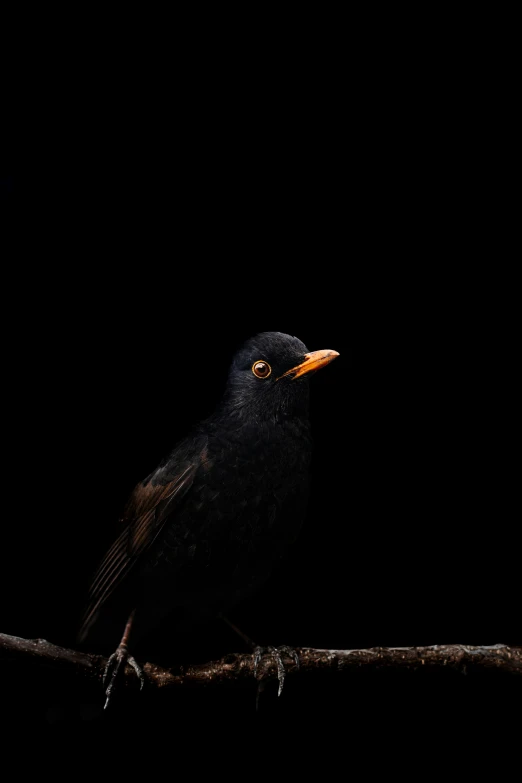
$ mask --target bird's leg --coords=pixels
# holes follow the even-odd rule
[[[249,637],[240,629],[227,617],[221,613],[220,617],[246,644],[249,647],[254,651],[257,647],[256,643]]]
[[[286,672],[282,658],[281,656],[285,654],[293,659],[297,668],[299,668],[299,657],[296,650],[286,645],[278,646],[280,647],[268,646],[264,647],[257,644],[225,616],[221,613],[221,618],[227,623],[232,630],[240,636],[253,651],[254,659],[254,675],[257,680],[257,675],[260,662],[265,654],[269,654],[271,658],[275,661],[277,668],[277,673],[279,685],[278,690],[278,697],[282,693]],[[260,692],[264,689],[263,680],[260,679],[256,701],[256,710],[258,706]]]
[[[107,698],[103,709],[108,708],[118,674],[123,664],[123,667],[127,662],[134,670],[140,681],[140,690],[142,689],[145,682],[143,670],[129,653],[128,648],[128,644],[134,616],[134,609],[128,618],[122,638],[117,649],[110,657],[105,668],[103,678],[103,684],[107,685],[105,693]]]

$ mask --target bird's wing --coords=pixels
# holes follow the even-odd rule
[[[171,457],[165,464],[136,486],[126,505],[122,521],[125,527],[105,556],[96,573],[89,592],[89,603],[83,619],[78,638],[84,640],[101,607],[127,577],[143,553],[148,550],[161,531],[167,519],[177,508],[191,486],[198,468],[205,463],[206,441],[202,440],[197,444],[198,448],[192,457],[188,458],[186,454],[181,458]]]

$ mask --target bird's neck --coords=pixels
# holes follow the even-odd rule
[[[309,415],[309,393],[308,384],[302,383],[291,389],[287,389],[285,394],[278,397],[259,395],[253,397],[243,393],[242,389],[231,386],[227,389],[216,414],[222,421],[233,422],[240,425],[244,422],[256,421],[260,422],[271,421],[277,425],[283,425],[290,420],[297,419],[308,421]]]
[[[308,415],[293,416],[281,411],[268,417],[261,414],[258,408],[249,409],[245,407],[237,410],[228,410],[225,415],[219,413],[207,422],[207,431],[211,436],[214,432],[221,440],[226,439],[231,443],[244,444],[251,448],[254,444],[266,444],[277,449],[282,441],[288,442],[293,441],[306,443],[310,442],[310,425]]]

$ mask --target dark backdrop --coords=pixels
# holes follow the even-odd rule
[[[222,391],[231,355],[244,339],[261,330],[285,331],[299,336],[310,349],[335,348],[341,358],[311,380],[315,448],[311,505],[302,535],[291,556],[259,596],[238,610],[233,620],[260,643],[333,648],[450,643],[521,644],[512,429],[514,357],[510,352],[511,309],[508,280],[498,287],[492,270],[502,248],[500,211],[449,144],[446,155],[423,156],[423,138],[394,137],[382,148],[378,131],[360,124],[350,137],[332,110],[329,142],[307,159],[307,137],[252,150],[243,140],[227,140],[235,160],[202,144],[192,156],[179,152],[183,170],[152,156],[138,168],[121,149],[66,159],[44,171],[21,171],[11,178],[4,209],[15,240],[5,274],[6,462],[4,484],[1,632],[72,646],[90,577],[117,528],[117,519],[134,484],[150,472],[190,424],[211,411]],[[60,741],[73,736],[97,745],[123,728],[133,737],[173,732],[181,743],[189,737],[283,735],[294,729],[307,738],[326,728],[331,753],[347,737],[367,748],[370,739],[386,750],[411,740],[432,753],[464,737],[510,739],[521,684],[498,673],[357,672],[341,677],[289,678],[281,700],[269,689],[256,716],[254,687],[122,699],[109,716],[98,713],[103,696],[95,687],[17,666],[4,683],[5,713],[18,732],[33,730]],[[217,625],[189,639],[172,640],[166,631],[150,640],[150,659],[204,661],[244,647],[228,630]]]

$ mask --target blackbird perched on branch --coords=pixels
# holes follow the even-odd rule
[[[136,486],[123,513],[123,530],[106,554],[94,578],[78,640],[93,645],[109,639],[117,651],[111,656],[106,674],[106,707],[110,702],[119,669],[128,661],[144,684],[143,672],[129,651],[136,641],[169,615],[176,630],[224,614],[262,584],[299,531],[306,510],[311,452],[309,413],[309,376],[340,355],[334,350],[309,351],[298,338],[278,332],[264,332],[248,340],[233,358],[223,398],[214,413],[191,431],[144,481]]]

